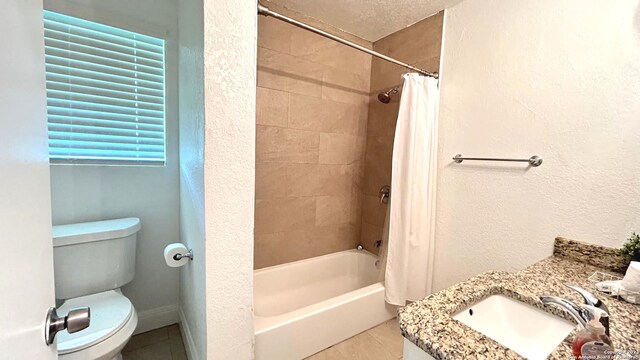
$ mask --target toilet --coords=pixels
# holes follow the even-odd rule
[[[122,294],[119,288],[133,280],[135,272],[136,238],[141,226],[139,218],[125,218],[120,219],[53,226],[53,237],[56,299],[59,305],[57,311],[61,316],[66,314],[70,309],[78,307],[90,307],[90,327],[72,334],[62,331],[57,334],[58,359],[63,360],[122,360],[121,351],[132,335],[138,322],[137,314],[130,300]]]

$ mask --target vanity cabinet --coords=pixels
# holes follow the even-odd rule
[[[424,351],[408,340],[404,338],[403,355],[403,360],[436,360]]]

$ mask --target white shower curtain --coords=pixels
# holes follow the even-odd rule
[[[432,285],[432,275],[434,254],[435,220],[436,161],[437,155],[437,125],[439,94],[438,79],[412,73],[403,75],[404,81],[394,141],[390,205],[390,217],[387,261],[385,275],[386,301],[391,304],[404,306],[407,301],[413,301],[421,299],[430,294]]]

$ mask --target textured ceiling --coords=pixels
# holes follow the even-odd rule
[[[375,41],[415,23],[444,9],[452,6],[463,0],[375,0],[371,1],[363,0],[270,0],[274,3],[308,16],[370,41]],[[267,7],[268,2],[264,2]]]

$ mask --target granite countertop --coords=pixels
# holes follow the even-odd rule
[[[399,309],[398,316],[402,335],[436,359],[523,359],[518,354],[456,320],[451,315],[491,295],[502,294],[524,302],[574,322],[570,316],[554,306],[544,306],[538,298],[542,295],[556,295],[578,303],[584,302],[578,293],[566,287],[565,284],[575,284],[593,293],[605,303],[609,310],[611,339],[616,350],[640,350],[640,305],[635,305],[597,293],[588,279],[594,272],[599,271],[621,276],[620,272],[627,267],[629,260],[617,254],[615,250],[586,244],[557,237],[554,248],[554,255],[515,273],[503,272],[490,272],[474,277],[431,295],[426,298]],[[548,359],[572,359],[571,342],[573,338],[573,332],[552,353]]]

